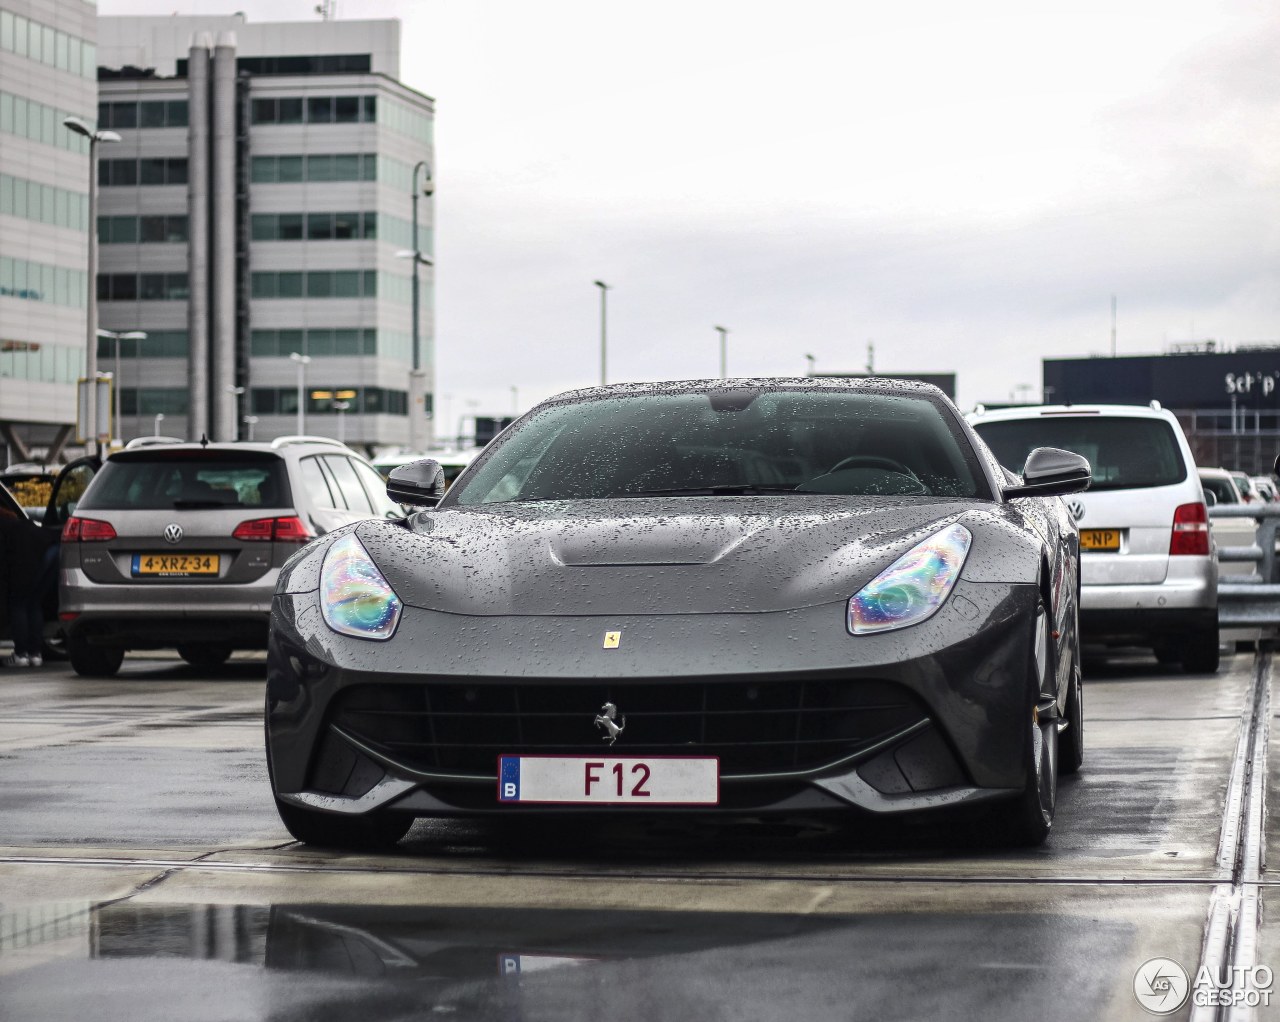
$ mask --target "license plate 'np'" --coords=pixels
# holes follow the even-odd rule
[[[1080,531],[1080,546],[1083,551],[1118,551],[1120,547],[1120,531],[1116,529],[1086,529]]]

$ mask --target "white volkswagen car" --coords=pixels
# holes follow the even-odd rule
[[[966,417],[1003,466],[1015,473],[1035,447],[1057,447],[1085,456],[1093,468],[1091,489],[1066,501],[1081,530],[1081,628],[1084,641],[1150,646],[1162,661],[1177,661],[1190,673],[1216,672],[1219,660],[1217,593],[1218,567],[1202,489],[1191,451],[1176,416],[1154,402],[1149,406],[1096,405],[1030,406],[993,410],[978,409]]]

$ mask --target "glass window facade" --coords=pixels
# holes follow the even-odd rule
[[[0,9],[0,49],[54,68],[76,74],[90,80],[96,79],[96,47],[90,43],[10,11]]]
[[[251,161],[251,180],[257,184],[291,183],[307,181],[322,181],[326,182],[345,181],[376,180],[380,159],[373,154],[321,154],[270,156],[254,156]]]
[[[88,154],[88,140],[66,128],[63,124],[65,117],[74,116],[70,112],[46,105],[32,99],[6,92],[0,91],[0,133],[12,134],[43,144],[52,145],[68,151],[83,154]]]
[[[318,124],[375,122],[378,118],[376,97],[355,95],[323,96],[308,95],[304,97],[261,97],[252,100],[250,114],[252,124],[286,124],[307,123]]]
[[[88,203],[87,195],[0,173],[0,213],[77,231],[87,231]]]

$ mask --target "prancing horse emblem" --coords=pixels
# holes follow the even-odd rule
[[[617,738],[625,728],[625,715],[621,719],[621,723],[614,723],[617,716],[617,707],[612,703],[607,702],[602,707],[601,713],[596,716],[594,721],[596,726],[605,730],[606,734],[602,736],[602,739],[608,740],[610,745],[614,744]]]

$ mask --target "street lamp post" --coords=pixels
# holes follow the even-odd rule
[[[96,332],[96,337],[114,339],[113,401],[114,405],[113,418],[117,440],[122,439],[121,416],[121,351],[120,346],[122,340],[130,340],[139,341],[147,339],[147,331],[135,331],[117,332],[98,328]]]
[[[160,436],[160,424],[165,418],[165,413],[156,413],[154,420],[154,425],[153,434],[156,438]]]
[[[714,329],[719,333],[720,345],[720,378],[724,380],[727,376],[727,339],[728,329],[721,326],[715,326]]]
[[[98,441],[95,396],[97,373],[97,310],[96,283],[98,251],[96,216],[97,194],[97,147],[100,142],[121,142],[121,136],[113,131],[93,131],[82,118],[72,116],[63,119],[63,125],[73,132],[86,138],[89,144],[88,238],[86,376],[87,380],[86,411],[88,438],[87,449],[90,456],[98,453]]]
[[[259,417],[254,415],[245,415],[242,420],[248,427],[247,441],[252,442],[254,439],[254,427],[259,420]]]
[[[607,381],[607,292],[612,287],[599,279],[593,283],[600,288],[600,296],[601,304],[600,308],[601,318],[600,332],[601,348],[600,366],[601,370],[601,386],[605,385]]]
[[[297,432],[300,436],[305,434],[305,379],[306,367],[311,361],[311,357],[297,352],[291,352],[289,356],[298,366],[297,394]]]
[[[808,362],[807,375],[810,377],[814,376],[816,361],[816,357],[811,354],[805,354],[804,357]]]
[[[396,253],[398,257],[413,259],[412,289],[412,363],[410,378],[409,435],[410,447],[417,452],[425,451],[429,445],[425,403],[425,371],[422,366],[420,326],[420,288],[419,265],[433,266],[432,259],[421,251],[419,232],[419,198],[424,195],[430,197],[435,190],[429,162],[420,159],[413,168],[411,184],[412,214],[412,251]]]

